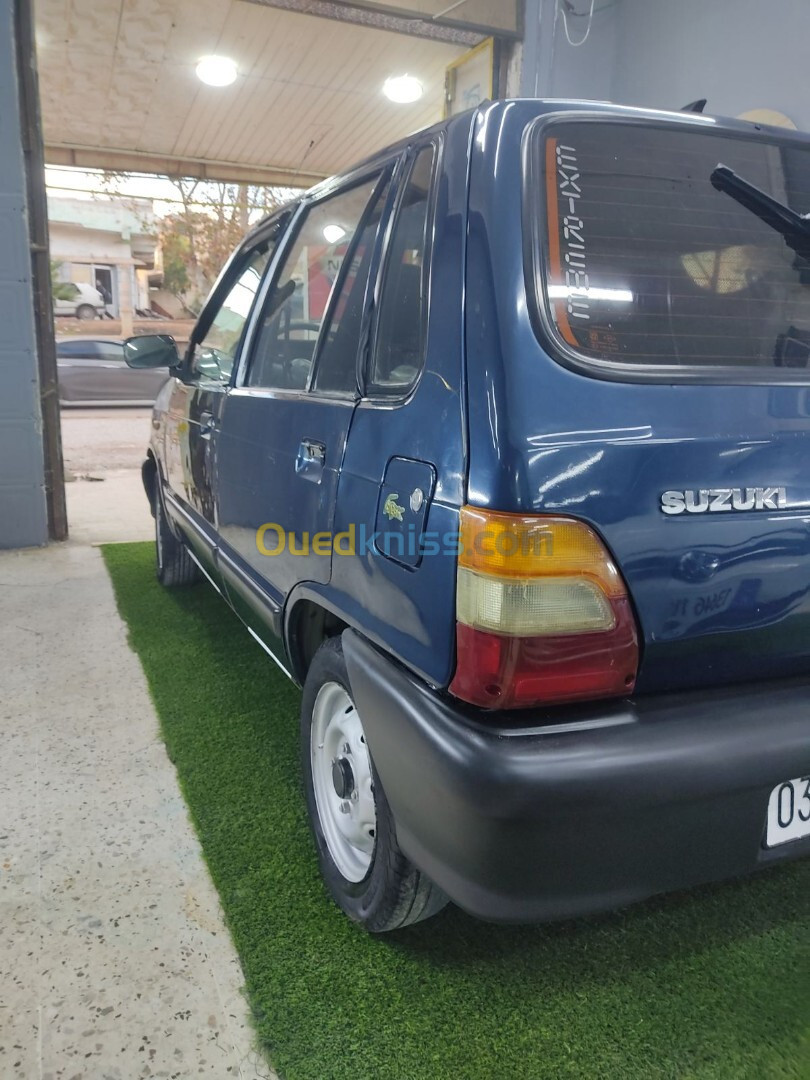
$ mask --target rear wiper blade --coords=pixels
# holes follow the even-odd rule
[[[714,188],[729,195],[783,237],[787,246],[803,259],[810,261],[810,217],[798,213],[769,195],[722,164],[718,164],[709,177]]]

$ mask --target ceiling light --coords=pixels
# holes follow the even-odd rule
[[[336,224],[330,224],[324,227],[323,233],[324,237],[330,245],[337,244],[346,234],[346,230]]]
[[[423,85],[414,77],[407,74],[387,79],[383,87],[383,92],[392,102],[404,104],[412,103],[420,99],[423,94]]]
[[[229,58],[223,56],[209,55],[201,58],[196,67],[196,73],[199,79],[205,84],[216,87],[222,87],[230,85],[236,80],[238,72],[237,64]]]

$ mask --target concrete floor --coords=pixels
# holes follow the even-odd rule
[[[0,803],[0,1079],[7,1080],[123,1080],[206,1076],[255,1080],[273,1075],[255,1052],[239,964],[163,743],[140,663],[129,648],[100,552],[92,541],[137,539],[150,534],[150,519],[135,467],[121,467],[117,447],[103,481],[69,484],[72,542],[47,549],[0,553],[0,727],[4,751]],[[85,436],[66,422],[66,451],[93,471],[104,445],[103,417],[85,419]]]
[[[149,439],[151,410],[143,408],[62,409],[62,432],[70,538],[81,543],[106,543],[121,540],[148,540],[153,538],[153,525],[144,494],[140,471]]]
[[[85,409],[65,408],[61,409],[62,442],[66,474],[68,478],[102,473],[109,470],[139,469],[144,458],[150,435],[151,409],[139,407]]]
[[[84,544],[114,543],[123,540],[137,541],[154,539],[154,528],[139,469],[98,470],[96,480],[78,480],[66,484],[66,494],[70,537],[71,541]]]

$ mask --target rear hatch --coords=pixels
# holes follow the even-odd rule
[[[487,459],[472,437],[470,489],[490,492],[496,508],[571,515],[588,522],[604,539],[624,576],[642,638],[638,691],[716,684],[807,672],[810,668],[810,232],[800,216],[810,211],[810,147],[797,134],[667,117],[570,114],[535,120],[526,137],[521,239],[524,243],[528,316],[499,322],[504,374],[496,409],[501,449]],[[475,355],[486,335],[468,314],[471,425],[475,424],[475,380],[484,373]],[[503,311],[509,274],[495,268],[497,304]],[[473,168],[471,251],[475,251],[477,169]],[[486,311],[485,300],[471,284],[471,302]]]

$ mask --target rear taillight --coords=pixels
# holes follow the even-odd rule
[[[583,522],[562,517],[513,515],[463,507],[460,522],[461,545],[457,584],[457,669],[449,690],[456,696],[475,705],[503,709],[625,695],[633,690],[638,664],[638,641],[633,613],[621,575],[599,537]]]

